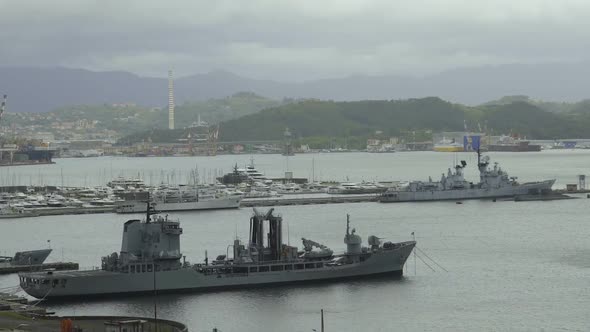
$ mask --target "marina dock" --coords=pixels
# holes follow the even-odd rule
[[[48,263],[32,265],[22,265],[4,266],[0,267],[0,274],[8,274],[21,272],[38,271],[46,270],[50,269],[57,270],[78,270],[80,264],[71,262],[57,262],[53,263]]]
[[[351,203],[368,202],[376,202],[378,198],[377,194],[357,195],[328,195],[318,194],[316,195],[304,195],[296,197],[291,197],[287,196],[267,198],[243,199],[241,203],[241,207],[275,206],[298,205],[323,204]]]
[[[90,207],[86,206],[82,207],[49,207],[35,208],[33,212],[34,212],[34,216],[40,216],[61,215],[84,214],[109,213],[114,212],[115,207],[111,205],[106,206],[94,206]]]
[[[0,326],[5,319],[10,318],[19,317],[19,315],[25,315],[29,317],[36,316],[42,316],[47,314],[46,308],[29,305],[28,299],[24,297],[12,294],[6,293],[0,293]],[[13,325],[14,326],[18,326],[18,323]]]
[[[308,195],[287,195],[275,197],[257,198],[246,198],[241,201],[240,207],[277,206],[302,205],[329,204],[371,202],[378,202],[378,194],[352,195],[306,194]],[[32,209],[31,214],[22,217],[54,216],[61,215],[95,214],[102,213],[115,213],[115,206],[110,205],[104,206],[65,207],[45,207]],[[582,193],[586,191],[571,192],[567,192],[563,190],[554,190],[552,194],[540,195],[530,195],[517,199],[519,201],[542,200],[554,200],[571,198],[564,194]]]

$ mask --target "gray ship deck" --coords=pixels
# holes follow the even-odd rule
[[[9,274],[13,273],[22,272],[41,271],[50,269],[57,270],[77,270],[79,267],[78,263],[68,262],[57,262],[55,263],[48,263],[32,265],[24,265],[4,266],[0,267],[0,274]]]

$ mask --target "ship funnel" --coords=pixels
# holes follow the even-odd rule
[[[362,249],[361,248],[362,240],[360,236],[354,233],[357,231],[353,228],[351,232],[350,229],[350,218],[348,214],[347,216],[347,229],[346,234],[344,238],[344,242],[347,246],[347,250],[346,254],[352,255],[356,255],[361,254]]]

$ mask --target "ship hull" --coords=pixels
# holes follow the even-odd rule
[[[185,211],[200,210],[230,209],[235,208],[239,208],[241,200],[241,198],[231,197],[223,198],[206,200],[189,202],[156,202],[153,204],[156,210],[160,212]],[[141,201],[126,201],[122,202],[118,202],[115,209],[116,213],[143,213],[146,209],[146,203]]]
[[[154,292],[154,288],[159,292],[177,292],[222,290],[235,288],[242,289],[256,287],[317,282],[385,275],[401,275],[406,261],[416,243],[411,241],[395,250],[373,254],[364,262],[337,266],[326,266],[319,268],[310,268],[268,272],[207,274],[198,271],[196,267],[188,267],[177,270],[141,273],[126,273],[103,271],[88,271],[54,272],[50,275],[43,273],[20,273],[21,286],[28,294],[37,298],[52,299],[86,297],[99,297],[118,295],[147,293]],[[294,265],[299,263],[284,262],[277,265]],[[305,262],[304,264],[317,264]]]
[[[15,266],[19,265],[23,265],[42,264],[46,259],[52,251],[52,249],[38,249],[40,250],[35,250],[19,252],[16,253],[11,263],[11,265]]]
[[[434,146],[433,151],[440,152],[463,152],[465,151],[464,147],[460,146]]]
[[[379,201],[384,203],[391,202],[437,201],[448,200],[482,199],[489,198],[494,198],[511,197],[521,195],[536,194],[550,190],[556,180],[549,180],[545,181],[519,184],[520,185],[486,189],[479,188],[455,190],[410,191],[389,191],[380,196]]]
[[[487,151],[502,152],[537,152],[541,151],[541,145],[531,145],[515,144],[513,145],[488,145],[487,150]]]

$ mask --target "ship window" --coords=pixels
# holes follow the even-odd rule
[[[269,270],[269,266],[260,266],[259,268],[259,272],[268,272]]]
[[[135,265],[131,265],[130,267],[131,269],[131,273],[135,273],[136,269],[135,270]]]
[[[249,270],[250,273],[257,272],[258,272],[258,271],[257,267],[250,267]]]
[[[283,266],[281,265],[273,265],[275,266],[271,266],[271,271],[281,271],[283,270]]]
[[[304,264],[296,264],[295,267],[296,270],[299,270],[304,269]]]
[[[155,265],[155,269],[156,271],[160,271],[161,270],[161,266],[159,265]]]
[[[309,263],[305,264],[305,268],[307,269],[310,268],[315,268],[315,264],[313,263]]]
[[[128,266],[124,266],[122,269],[123,274],[124,273],[128,273],[129,271],[129,267]]]
[[[49,280],[47,279],[43,279],[41,283],[44,284],[49,284]]]
[[[54,279],[53,281],[52,279],[52,287],[54,287],[58,285],[59,281],[58,279]]]
[[[291,270],[293,269],[293,265],[291,264],[287,265],[285,265],[284,268],[284,270]]]
[[[316,263],[316,268],[322,268],[323,267],[323,263]]]
[[[153,268],[152,264],[148,264],[147,267],[147,272],[152,272]]]
[[[147,265],[143,264],[140,266],[142,267],[142,271],[140,271],[145,273],[146,271],[146,266]]]

